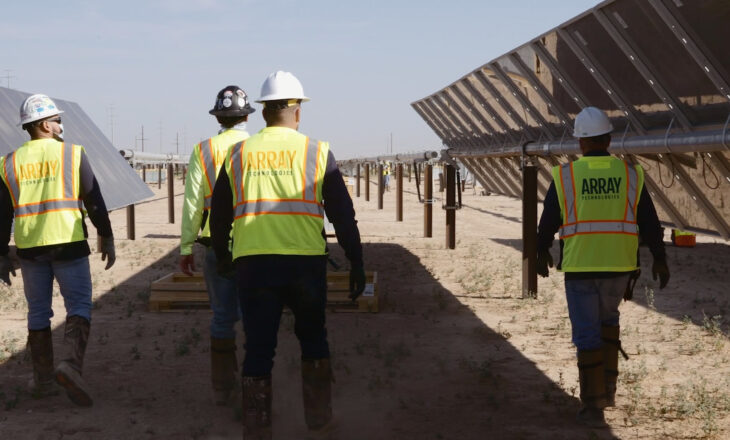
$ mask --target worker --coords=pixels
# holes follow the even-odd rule
[[[195,269],[193,246],[196,241],[205,247],[205,258],[203,266],[203,273],[213,314],[210,326],[211,379],[215,404],[221,406],[234,405],[237,367],[235,333],[234,326],[240,318],[240,309],[234,281],[229,277],[217,274],[217,258],[211,246],[208,218],[213,189],[217,175],[231,146],[249,137],[246,128],[248,116],[256,110],[249,104],[247,95],[239,86],[229,85],[218,92],[213,109],[208,112],[217,119],[221,127],[218,134],[195,145],[190,157],[183,206],[180,251],[180,268],[183,273],[192,276]]]
[[[383,172],[384,191],[389,191],[390,177],[390,164],[388,163],[384,165]]]
[[[548,277],[548,267],[554,265],[550,250],[555,232],[559,231],[561,253],[557,270],[565,272],[565,286],[569,316],[572,328],[572,340],[577,349],[581,406],[577,416],[578,422],[591,427],[606,427],[603,408],[614,406],[618,371],[618,354],[621,349],[618,307],[624,294],[630,293],[629,285],[638,269],[638,244],[640,236],[653,255],[652,273],[655,281],[659,276],[661,289],[670,280],[663,240],[663,233],[652,201],[644,186],[644,171],[639,165],[611,156],[607,150],[611,140],[612,124],[604,112],[594,107],[586,107],[576,116],[573,133],[578,140],[583,157],[552,169],[553,180],[544,199],[544,209],[539,223],[537,273],[544,277]]]
[[[80,406],[91,406],[93,401],[82,375],[83,360],[89,336],[92,304],[92,287],[84,208],[100,236],[101,259],[107,261],[105,269],[110,269],[116,260],[112,229],[103,197],[83,147],[63,140],[62,112],[47,95],[37,94],[29,97],[21,104],[20,123],[31,139],[0,160],[0,173],[3,183],[0,187],[0,279],[10,286],[10,273],[15,274],[13,264],[8,254],[12,222],[15,218],[14,236],[28,307],[28,339],[33,365],[33,377],[30,385],[32,394],[41,397],[57,393],[54,381],[63,387],[72,402]],[[65,353],[55,370],[51,330],[53,279],[58,283],[66,310],[64,337]]]
[[[292,310],[295,320],[295,333],[301,346],[303,394],[306,423],[312,438],[332,434],[331,382],[332,376],[325,321],[327,280],[326,275],[326,244],[323,228],[324,214],[333,223],[338,241],[350,262],[350,298],[356,299],[365,287],[361,242],[352,202],[328,144],[297,132],[302,112],[301,103],[308,100],[298,79],[289,72],[278,71],[269,75],[262,85],[261,96],[256,102],[262,103],[266,127],[248,139],[235,145],[229,152],[214,188],[211,217],[211,236],[222,273],[235,271],[246,341],[242,373],[243,432],[246,439],[271,439],[272,370],[281,313],[285,305]],[[229,252],[228,238],[232,227],[233,245]]]

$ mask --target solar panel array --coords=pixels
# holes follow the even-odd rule
[[[127,206],[151,197],[153,193],[88,116],[77,103],[60,99],[52,98],[60,110],[64,111],[62,117],[64,128],[64,137],[66,141],[84,146],[93,170],[98,181],[108,209],[112,210]],[[20,106],[30,94],[7,88],[0,87],[0,154],[5,155],[16,149],[29,139],[29,135],[18,126]]]
[[[492,192],[521,198],[520,169],[523,157],[539,167],[539,193],[543,197],[550,182],[550,167],[575,158],[579,151],[576,140],[572,138],[572,121],[583,106],[596,106],[607,112],[614,126],[611,152],[641,164],[647,172],[647,185],[663,221],[671,227],[730,237],[730,52],[725,46],[730,39],[730,3],[726,0],[609,0],[466,74],[448,86],[411,104],[447,147],[449,154],[464,164]]]

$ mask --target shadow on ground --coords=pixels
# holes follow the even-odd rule
[[[694,248],[678,247],[666,242],[667,259],[670,270],[670,281],[665,289],[659,289],[659,282],[652,279],[652,268],[653,258],[649,250],[645,246],[640,247],[641,276],[635,286],[632,301],[645,307],[653,309],[673,319],[686,321],[690,320],[693,324],[714,330],[719,330],[730,336],[730,323],[724,320],[730,310],[730,290],[728,286],[727,268],[730,267],[730,245],[719,243],[698,243]],[[513,239],[490,238],[496,243],[522,251],[522,239]],[[550,250],[556,265],[559,260],[557,239]],[[564,275],[553,268],[549,270],[551,277]],[[679,273],[692,273],[689,277],[677,277]]]
[[[499,333],[490,328],[437,281],[409,250],[394,244],[364,244],[368,270],[378,271],[379,291],[384,300],[383,310],[378,314],[328,313],[328,329],[335,367],[334,404],[341,439],[431,439],[616,438],[609,430],[595,431],[576,427],[573,419],[579,402],[565,393]],[[95,406],[88,409],[75,408],[62,396],[33,401],[23,390],[30,376],[31,363],[22,351],[0,366],[1,384],[5,406],[0,413],[1,438],[61,438],[84,439],[113,438],[166,439],[240,438],[240,426],[230,409],[212,406],[209,380],[208,311],[153,313],[146,311],[150,282],[176,269],[177,249],[117,285],[96,301],[84,373],[95,396]],[[274,438],[283,439],[302,438],[304,433],[298,344],[293,335],[293,317],[283,316],[274,374]],[[339,246],[332,246],[334,259],[344,263]],[[60,346],[62,328],[55,328],[54,344]],[[18,322],[18,329],[25,329],[25,323]]]

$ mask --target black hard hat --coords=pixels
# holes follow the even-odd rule
[[[242,89],[234,85],[229,85],[220,91],[217,95],[214,108],[209,111],[210,115],[226,117],[243,117],[256,111],[250,106],[247,95]]]

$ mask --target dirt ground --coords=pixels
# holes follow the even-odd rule
[[[457,249],[445,249],[443,193],[435,193],[433,238],[423,238],[423,206],[417,202],[414,180],[406,185],[404,222],[395,222],[395,190],[385,193],[385,209],[378,210],[375,186],[371,186],[371,201],[355,198],[367,269],[378,271],[378,289],[385,301],[381,313],[328,313],[328,327],[336,378],[333,401],[340,439],[603,439],[730,438],[730,346],[728,338],[730,244],[717,238],[699,236],[697,248],[667,247],[672,276],[668,287],[661,291],[647,274],[638,281],[634,301],[622,304],[622,342],[631,360],[621,360],[617,407],[605,412],[611,429],[594,430],[577,427],[573,419],[579,405],[576,363],[560,273],[540,280],[537,299],[521,299],[521,213],[519,200],[494,195],[484,196],[468,186],[463,195],[464,208],[457,212]],[[91,256],[95,304],[84,375],[94,394],[93,408],[74,407],[64,395],[36,400],[25,390],[32,368],[26,348],[26,307],[19,275],[10,287],[0,286],[0,439],[241,439],[241,428],[232,409],[213,406],[209,375],[209,310],[153,314],[147,310],[150,282],[177,269],[182,185],[178,180],[176,191],[177,224],[168,224],[166,189],[152,185],[156,198],[136,206],[137,241],[127,240],[125,210],[111,214],[117,241],[117,265],[105,272],[98,253]],[[304,438],[298,346],[291,316],[284,315],[274,371],[274,437],[279,440]],[[65,314],[61,297],[55,292],[53,325],[55,346],[60,347]],[[650,254],[643,249],[644,274],[650,273]],[[335,243],[331,250],[338,263],[347,263]]]

